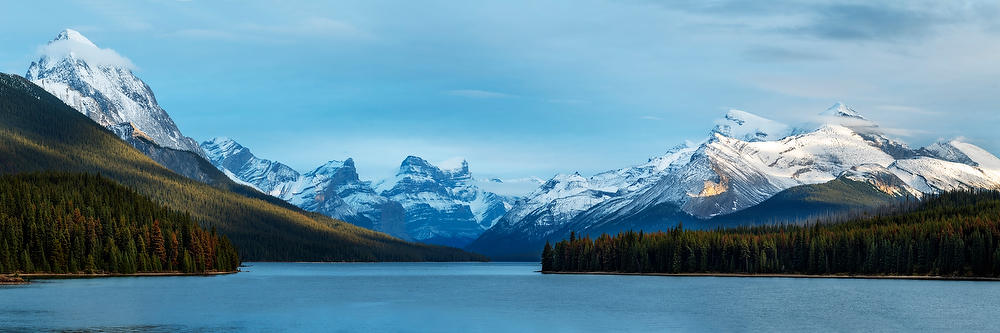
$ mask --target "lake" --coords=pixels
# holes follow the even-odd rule
[[[995,331],[1000,325],[1000,282],[707,277],[540,275],[536,263],[248,263],[244,273],[209,277],[140,277],[89,279],[37,280],[26,286],[0,286],[0,331],[197,331],[429,331],[433,332],[616,331],[907,331],[928,330]]]

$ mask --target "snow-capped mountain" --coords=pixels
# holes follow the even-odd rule
[[[525,246],[537,246],[548,238],[562,238],[569,228],[582,232],[596,225],[606,225],[624,221],[634,222],[642,217],[669,214],[704,221],[755,206],[783,191],[797,186],[826,183],[842,177],[865,183],[891,196],[915,196],[949,190],[1000,187],[1000,159],[976,146],[958,141],[946,142],[915,150],[882,134],[877,125],[843,103],[838,103],[821,114],[823,122],[806,131],[742,111],[731,111],[718,121],[709,138],[695,147],[680,147],[646,164],[603,173],[587,178],[577,175],[558,175],[521,201],[489,231],[471,245],[470,249],[482,251],[501,242],[523,242]]]
[[[281,197],[281,190],[275,191],[279,186],[298,180],[301,175],[291,167],[281,163],[258,158],[248,149],[233,140],[223,137],[219,137],[203,142],[200,146],[211,163],[236,181],[249,185],[263,192],[274,196]]]
[[[401,164],[396,176],[382,182],[377,187],[385,198],[401,203],[406,212],[406,227],[409,233],[414,239],[425,242],[456,246],[463,246],[475,239],[483,232],[493,226],[496,221],[507,212],[513,200],[511,198],[484,191],[476,186],[467,162],[463,160],[459,166],[453,169],[441,169],[421,158],[409,155]]]
[[[665,174],[683,165],[690,159],[696,149],[685,145],[680,145],[668,151],[665,155],[651,159],[645,164],[600,173],[588,178],[582,176],[578,173],[557,175],[543,184],[538,189],[517,202],[510,210],[507,215],[503,216],[489,232],[494,233],[518,233],[527,231],[532,234],[544,237],[556,231],[560,225],[572,219],[582,213],[600,204],[629,196],[650,186]]]
[[[258,158],[247,148],[229,138],[219,137],[202,143],[201,146],[212,164],[235,181],[249,185],[262,192],[281,199],[307,210],[316,212],[346,221],[353,224],[379,231],[383,231],[404,239],[410,239],[403,226],[402,206],[377,194],[369,182],[360,181],[353,159],[342,161],[330,161],[312,171],[302,174],[290,167],[279,162]]]
[[[263,192],[310,211],[314,211],[361,226],[384,232],[404,239],[446,245],[463,245],[474,239],[505,214],[514,199],[478,189],[465,161],[455,170],[442,170],[419,158],[411,156],[405,159],[395,177],[380,182],[377,190],[370,182],[360,180],[353,159],[330,161],[306,173],[301,173],[284,164],[256,157],[249,149],[229,138],[215,138],[201,144],[211,163],[236,181],[252,186]]]
[[[132,63],[109,49],[102,49],[75,30],[67,29],[60,33],[42,49],[42,57],[30,65],[25,77],[105,127],[134,128],[140,131],[155,144],[163,147],[194,152],[199,155],[203,154],[196,141],[181,134],[175,123],[158,104],[150,88],[132,72]]]

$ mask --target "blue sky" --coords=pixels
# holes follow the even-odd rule
[[[364,178],[379,178],[391,175],[406,155],[418,155],[435,162],[465,156],[477,176],[513,178],[579,171],[588,174],[638,163],[686,140],[701,141],[727,109],[736,108],[790,123],[807,120],[839,100],[881,124],[893,136],[918,147],[942,138],[962,137],[995,153],[1000,152],[1000,64],[1000,6],[988,2],[938,1],[883,2],[761,1],[420,1],[161,1],[21,1],[5,3],[0,40],[0,71],[23,74],[44,44],[64,28],[75,28],[102,47],[113,49],[136,64],[136,73],[152,87],[158,99],[186,135],[200,140],[227,135],[250,147],[258,156],[282,161],[304,172],[330,159],[354,158]]]

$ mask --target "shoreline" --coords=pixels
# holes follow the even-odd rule
[[[731,273],[636,273],[614,272],[567,272],[537,271],[543,274],[580,275],[612,275],[635,276],[653,276],[676,277],[723,277],[746,278],[802,278],[807,279],[811,278],[822,279],[864,279],[887,280],[927,280],[950,281],[1000,281],[1000,278],[994,277],[973,277],[951,276],[930,276],[908,275],[893,276],[891,275],[819,275],[797,274],[785,274],[787,273],[775,274],[771,273],[765,274]]]
[[[19,285],[28,284],[29,282],[19,277],[14,276],[10,276],[0,275],[0,286],[13,285]]]
[[[31,273],[25,273],[14,275],[0,275],[0,285],[19,285],[31,283],[31,280],[40,279],[78,279],[101,278],[128,277],[156,277],[179,276],[211,276],[235,274],[241,271],[227,271],[223,272],[219,271],[194,273],[174,272],[150,272],[128,273]]]

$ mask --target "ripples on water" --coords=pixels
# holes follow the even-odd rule
[[[1000,324],[1000,282],[757,278],[540,275],[536,263],[397,263],[371,264],[251,263],[242,274],[207,277],[151,277],[37,281],[31,285],[0,287],[0,331],[133,332],[304,331],[499,331],[503,332],[560,331],[841,331],[994,331]]]

